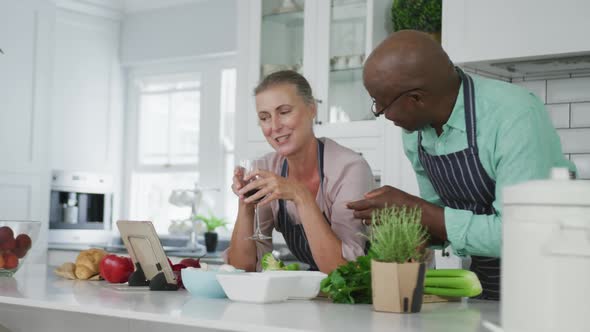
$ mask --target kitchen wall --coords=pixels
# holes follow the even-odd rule
[[[41,229],[37,241],[33,235],[35,243],[28,261],[39,262],[44,261],[48,224],[49,196],[49,125],[51,110],[52,55],[55,14],[55,9],[49,1],[29,0],[12,1],[0,0],[0,47],[3,51],[0,57],[0,220],[37,220],[41,222]]]
[[[193,3],[183,4],[172,7],[132,12],[126,15],[122,25],[121,59],[122,64],[126,65],[170,59],[179,59],[201,55],[235,52],[236,48],[236,21],[237,13],[235,0],[206,0]]]
[[[560,137],[564,154],[574,162],[578,169],[578,178],[585,179],[590,179],[590,73],[586,74],[563,76],[540,80],[529,80],[525,78],[513,81],[513,83],[525,87],[537,95],[545,104]]]

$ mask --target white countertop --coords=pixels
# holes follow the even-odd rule
[[[457,303],[440,303],[424,304],[420,313],[414,314],[398,314],[374,312],[371,305],[351,305],[333,304],[327,300],[291,300],[283,303],[269,304],[253,304],[233,302],[226,299],[203,299],[193,298],[186,290],[174,291],[164,291],[134,290],[124,285],[109,284],[104,281],[71,281],[54,276],[52,266],[27,264],[11,278],[0,277],[0,303],[73,312],[79,312],[112,317],[185,325],[204,328],[213,328],[230,331],[450,331],[485,331],[481,324],[483,319],[497,324],[499,320],[499,302],[465,300]]]

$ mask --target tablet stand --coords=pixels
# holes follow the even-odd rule
[[[141,286],[149,286],[150,290],[156,290],[154,291],[165,290],[178,290],[178,284],[171,284],[167,282],[165,276],[163,272],[156,274],[151,280],[147,280],[139,262],[135,264],[136,269],[130,276],[128,283],[128,285],[132,287]]]

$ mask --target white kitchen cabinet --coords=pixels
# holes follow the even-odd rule
[[[241,118],[245,122],[242,136],[247,140],[241,151],[248,151],[241,157],[252,157],[254,153],[271,150],[263,147],[265,141],[258,126],[252,91],[261,78],[274,71],[285,69],[296,69],[307,78],[311,85],[318,103],[318,114],[315,127],[316,136],[326,136],[334,139],[366,156],[374,171],[379,172],[384,168],[382,155],[383,147],[384,120],[376,120],[370,112],[371,100],[362,84],[362,66],[365,58],[377,44],[388,34],[390,1],[380,0],[285,1],[281,0],[258,0],[245,3],[239,1],[238,47],[240,66],[239,80],[246,83],[238,94],[238,104],[248,105],[244,108],[246,115]]]
[[[50,1],[25,0],[21,1],[0,0],[0,48],[3,52],[0,56],[0,213],[0,219],[38,220],[42,222],[40,238],[34,245],[29,261],[42,261],[45,255],[49,205],[49,182],[50,178],[48,144],[49,130],[52,63],[51,53],[55,12]]]
[[[457,63],[464,63],[533,57],[558,56],[569,54],[577,54],[590,51],[590,40],[587,36],[590,26],[587,16],[590,11],[590,2],[583,0],[554,1],[550,0],[528,0],[522,1],[500,0],[495,1],[475,0],[444,0],[443,5],[442,28],[442,43],[450,58]]]
[[[122,152],[123,106],[122,71],[118,60],[120,23],[118,20],[75,11],[68,2],[57,4],[64,7],[58,8],[56,16],[54,55],[53,94],[53,113],[51,121],[51,165],[53,169],[108,173],[117,176],[120,170]]]

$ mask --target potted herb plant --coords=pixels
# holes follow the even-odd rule
[[[223,218],[219,218],[215,216],[210,212],[210,216],[206,217],[202,215],[197,215],[195,219],[202,221],[206,228],[206,231],[204,235],[205,239],[205,243],[207,252],[215,252],[217,247],[218,239],[218,234],[214,231],[219,227],[224,227],[227,223]]]
[[[395,31],[409,29],[422,31],[428,33],[436,40],[440,43],[441,41],[441,30],[442,0],[393,0],[391,12],[392,23]]]
[[[372,228],[369,236],[371,243],[371,278],[373,307],[375,311],[406,313],[411,312],[419,312],[422,306],[425,270],[423,249],[428,237],[426,229],[420,224],[421,212],[420,208],[396,207],[391,207],[374,212],[372,218]]]

